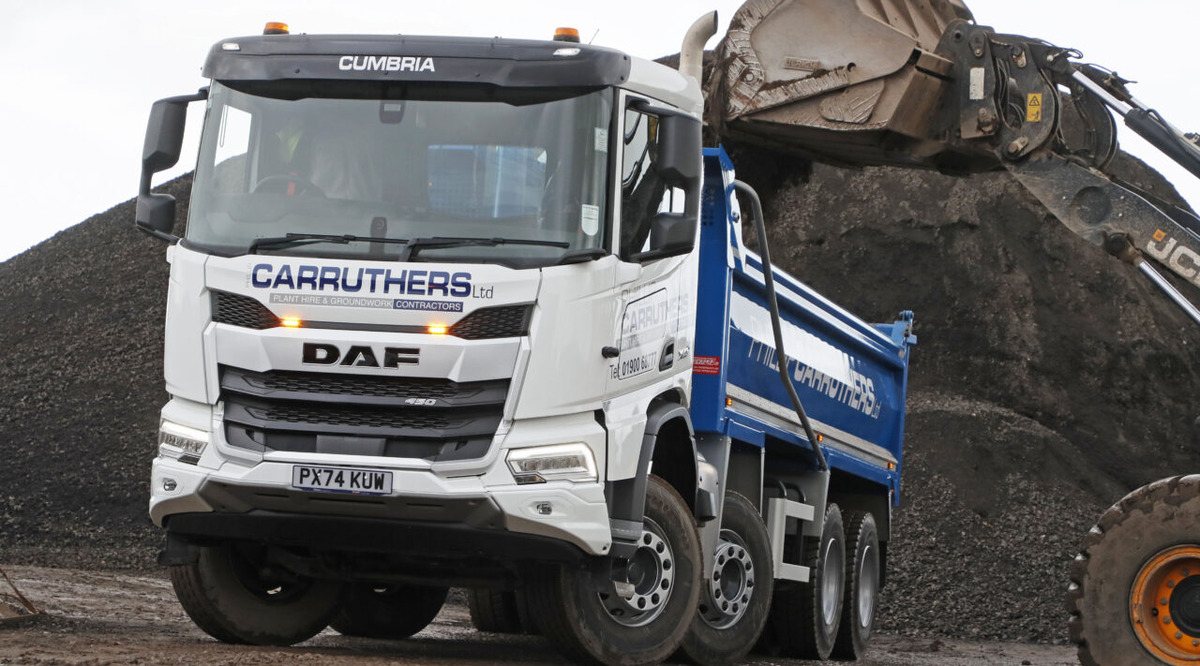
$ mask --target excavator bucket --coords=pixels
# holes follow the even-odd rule
[[[938,44],[956,27],[974,19],[961,0],[750,0],[737,11],[717,52],[715,68],[708,84],[708,122],[724,139],[761,144],[775,150],[790,151],[828,163],[858,166],[887,164],[909,166],[940,167],[946,150],[947,98],[954,93],[954,62],[938,52]],[[980,170],[963,164],[954,170]],[[983,158],[989,168],[995,162],[989,157]]]

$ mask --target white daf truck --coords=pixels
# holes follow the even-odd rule
[[[469,587],[481,624],[514,624],[546,634],[569,658],[604,663],[655,663],[679,651],[699,663],[728,663],[746,654],[764,631],[787,652],[818,657],[861,655],[871,635],[899,484],[911,314],[883,326],[868,325],[769,265],[769,257],[744,247],[737,193],[758,206],[721,148],[702,148],[700,49],[715,30],[715,13],[697,22],[685,41],[682,72],[567,37],[544,41],[397,36],[293,36],[281,27],[215,44],[203,68],[211,84],[198,93],[155,103],[146,138],[136,226],[171,243],[164,370],[168,392],[152,474],[150,513],[168,539],[161,555],[185,611],[211,636],[230,643],[294,644],[330,627],[347,634],[401,639],[421,630],[438,613],[451,586]],[[175,236],[175,200],[151,191],[151,177],[177,162],[189,103],[204,105],[203,130],[184,234]]]

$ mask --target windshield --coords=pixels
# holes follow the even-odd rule
[[[213,82],[191,200],[186,238],[190,246],[229,256],[251,252],[390,260],[484,262],[520,267],[551,265],[570,256],[604,249],[611,93],[605,90],[559,100],[517,104],[495,101],[316,98],[284,99],[241,92]],[[297,235],[321,236],[300,242],[280,241]],[[456,242],[432,242],[447,237]]]

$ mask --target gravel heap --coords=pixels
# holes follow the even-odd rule
[[[890,631],[1018,640],[1065,641],[1063,602],[1067,564],[1095,518],[1129,489],[1171,473],[1199,468],[1190,396],[1200,393],[1200,339],[1191,325],[1132,271],[1074,237],[1004,174],[955,179],[931,173],[883,169],[845,172],[745,150],[734,152],[741,174],[763,194],[776,262],[867,320],[889,321],[902,309],[916,310],[919,341],[912,367],[902,505],[897,513],[881,622]],[[159,407],[166,399],[160,370],[167,269],[163,244],[132,230],[133,202],[127,202],[71,228],[0,266],[0,563],[89,568],[151,568],[162,537],[145,516]],[[185,177],[164,186],[184,203],[191,182]]]

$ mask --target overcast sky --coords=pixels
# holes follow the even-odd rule
[[[286,21],[296,33],[399,33],[546,38],[560,25],[577,27],[585,39],[650,59],[676,51],[685,29],[703,10],[718,9],[722,32],[741,1],[609,0],[603,2],[442,0],[434,2],[347,0],[261,0],[186,2],[159,0],[0,0],[0,127],[4,128],[5,144],[0,169],[0,261],[135,195],[148,107],[158,98],[192,92],[206,83],[198,75],[209,46],[222,38],[260,33],[265,21]],[[1194,83],[1197,66],[1193,53],[1196,0],[968,0],[979,23],[1084,50],[1086,61],[1101,63],[1139,82],[1133,93],[1185,130],[1200,131],[1200,89]],[[1168,176],[1195,205],[1200,204],[1200,188],[1187,173],[1173,169]],[[196,136],[190,133],[184,143],[193,149],[177,169],[156,179],[156,184],[192,168]],[[1154,152],[1123,137],[1123,146],[1140,155]],[[188,126],[195,129],[200,121],[198,107]]]

